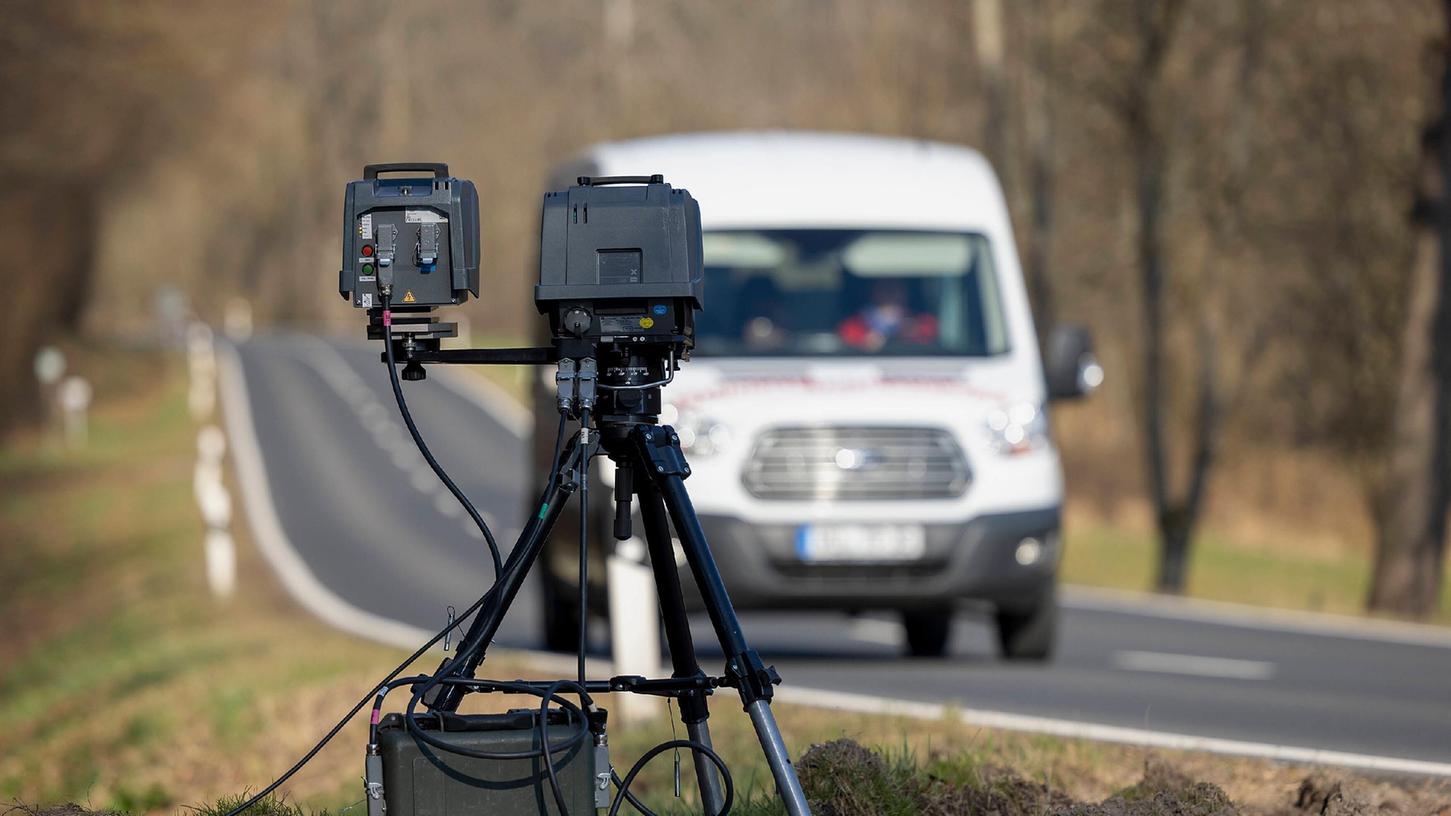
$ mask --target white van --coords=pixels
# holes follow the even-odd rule
[[[740,609],[900,610],[910,654],[933,657],[945,652],[955,608],[974,602],[991,610],[1004,657],[1043,660],[1052,651],[1063,480],[1047,417],[1047,399],[1085,394],[1102,378],[1085,331],[1071,328],[1055,334],[1046,377],[1003,195],[990,165],[975,151],[946,144],[852,135],[771,132],[680,135],[598,145],[554,174],[556,189],[581,176],[661,174],[700,202],[706,271],[705,310],[698,316],[696,352],[665,392],[661,421],[677,428],[693,470],[687,485],[734,603]],[[573,651],[577,642],[577,545],[572,535],[556,535],[545,559],[544,617],[549,647]],[[544,466],[557,421],[551,393],[537,399],[539,465]],[[592,541],[610,546],[609,502],[600,501]],[[577,515],[555,529],[577,530]]]

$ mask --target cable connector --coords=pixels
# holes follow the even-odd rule
[[[576,361],[570,358],[564,358],[559,360],[556,376],[557,404],[559,412],[567,416],[573,413],[578,381],[576,375]]]
[[[578,380],[578,404],[581,413],[593,410],[596,402],[598,376],[597,361],[591,357],[582,360],[579,365],[577,374]]]
[[[600,809],[608,808],[611,803],[610,783],[613,772],[609,757],[608,740],[606,729],[607,710],[592,707],[586,714],[593,739],[594,763],[593,791],[595,808]]]
[[[365,791],[367,800],[368,816],[386,816],[386,802],[384,798],[383,771],[382,760],[377,743],[368,745],[365,763]]]

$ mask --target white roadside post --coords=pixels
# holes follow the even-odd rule
[[[615,674],[660,677],[662,671],[659,633],[660,623],[657,595],[651,568],[646,562],[646,546],[641,539],[634,537],[619,543],[607,562],[607,576],[613,665]],[[614,709],[626,721],[640,722],[658,717],[662,711],[657,701],[643,695],[623,694],[615,702]]]
[[[188,326],[186,333],[186,345],[190,383],[188,405],[193,419],[200,421],[210,418],[215,407],[216,383],[216,363],[212,330],[205,323],[195,322]]]
[[[56,386],[65,374],[66,364],[64,355],[57,347],[47,345],[38,350],[34,359],[34,372],[41,389],[41,397],[45,411],[47,424],[52,426],[59,421],[59,410],[57,404]]]
[[[92,401],[93,391],[88,381],[81,377],[73,375],[62,380],[57,391],[57,397],[63,417],[64,434],[67,446],[73,449],[83,447],[88,440],[88,408]]]
[[[219,598],[229,598],[235,589],[236,577],[236,552],[230,529],[232,508],[229,494],[222,480],[222,461],[226,447],[225,436],[219,428],[208,424],[199,430],[197,439],[198,459],[194,474],[194,493],[203,518],[208,528],[204,543],[207,580],[213,595]]]

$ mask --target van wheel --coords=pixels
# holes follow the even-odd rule
[[[1058,612],[1055,592],[1050,590],[1042,595],[1034,605],[1025,609],[1014,610],[999,608],[995,615],[998,638],[1003,658],[1013,661],[1045,661],[1050,659],[1054,650]]]
[[[548,651],[577,653],[580,633],[578,596],[567,587],[561,586],[559,580],[545,574],[542,583],[543,622],[545,647]]]
[[[901,613],[906,636],[907,653],[914,657],[940,657],[946,654],[952,628],[953,612],[949,610],[908,610]]]

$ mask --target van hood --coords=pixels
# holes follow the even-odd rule
[[[1042,404],[1045,392],[1041,371],[1034,367],[1026,369],[1009,358],[982,358],[764,359],[699,357],[685,364],[664,393],[664,401],[682,416],[704,413],[726,420],[792,420],[807,424],[825,421],[858,420],[868,422],[943,422],[1014,403]]]

